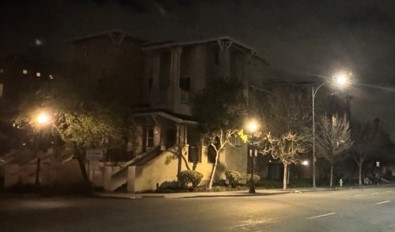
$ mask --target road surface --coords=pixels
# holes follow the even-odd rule
[[[300,231],[307,232],[345,231],[343,232],[362,231],[370,232],[377,231],[395,231],[395,188],[374,188],[353,190],[312,192],[308,193],[296,193],[266,196],[246,197],[168,199],[128,199],[94,198],[0,198],[0,232],[16,232],[20,231],[33,232],[72,232],[129,231],[202,231],[206,232],[215,231],[262,231],[279,232],[287,231],[296,232]]]

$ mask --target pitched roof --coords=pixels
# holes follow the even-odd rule
[[[228,41],[232,42],[232,45],[234,45],[246,51],[250,51],[252,55],[262,60],[267,64],[269,63],[262,57],[257,54],[255,50],[241,42],[235,39],[228,36],[223,36],[221,37],[216,37],[203,40],[185,41],[181,42],[173,41],[165,43],[151,44],[145,46],[141,49],[146,51],[160,49],[172,47],[181,46],[196,45],[200,44],[211,43],[221,41]]]
[[[132,36],[129,34],[121,30],[117,29],[112,29],[112,30],[96,32],[96,33],[86,35],[72,39],[67,41],[71,43],[76,43],[92,39],[105,36],[109,36],[112,40],[114,35],[118,35],[122,37],[122,41],[124,37],[128,37],[128,38],[136,41],[141,43],[145,43],[149,41],[145,40],[143,40],[143,39]]]

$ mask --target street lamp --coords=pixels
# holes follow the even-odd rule
[[[317,86],[312,86],[312,131],[313,137],[312,162],[313,188],[316,188],[316,150],[315,137],[316,139],[315,132],[315,97],[319,89],[326,84],[325,82]],[[334,74],[332,81],[332,85],[333,83],[337,88],[342,89],[346,88],[350,83],[350,79],[351,73],[341,72]]]
[[[51,120],[49,114],[43,111],[36,115],[35,120],[36,126],[40,129],[46,126],[50,123]],[[37,154],[37,160],[36,173],[35,186],[38,188],[40,184],[39,180],[40,172],[40,167],[41,159],[39,156],[39,141],[41,133],[41,131],[40,130],[36,136],[35,147]]]
[[[309,161],[308,160],[304,160],[300,163],[304,166],[308,166],[309,165]]]
[[[249,138],[250,138],[248,145],[248,153],[251,158],[251,167],[250,186],[249,193],[255,193],[255,183],[253,179],[254,171],[254,157],[257,156],[257,151],[258,150],[254,149],[253,138],[254,133],[256,132],[259,126],[257,122],[253,119],[248,122],[246,127],[248,132],[250,136]]]

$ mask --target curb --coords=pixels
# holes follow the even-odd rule
[[[207,192],[195,193],[145,193],[147,194],[142,193],[138,194],[128,193],[113,194],[109,193],[94,193],[95,197],[105,198],[124,199],[174,199],[179,199],[202,198],[218,198],[241,197],[258,197],[275,195],[288,194],[294,194],[326,192],[342,191],[353,190],[358,190],[377,188],[377,187],[381,188],[394,187],[395,185],[381,185],[377,186],[376,185],[372,186],[349,186],[343,187],[307,189],[289,189],[285,191],[281,190],[274,191],[268,192],[259,192],[259,190],[254,194],[246,192],[223,192],[211,193]]]

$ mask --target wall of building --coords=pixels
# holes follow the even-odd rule
[[[173,160],[170,162],[167,160],[171,160],[174,155],[169,152],[163,152],[160,156],[149,162],[143,166],[135,166],[134,168],[130,168],[129,172],[135,172],[129,175],[128,174],[129,178],[134,178],[134,186],[129,189],[133,192],[139,192],[151,190],[155,190],[163,184],[168,182],[172,182],[177,180],[177,160]]]
[[[43,159],[40,164],[40,171],[39,180],[40,186],[47,187],[56,185],[57,188],[63,189],[69,186],[69,187],[79,183],[83,182],[83,180],[79,166],[77,160],[72,160],[64,164],[61,164],[54,159],[49,158],[47,159]],[[36,175],[37,164],[35,159],[30,162],[22,165],[18,164],[9,164],[5,165],[4,176],[4,187],[9,188],[20,185],[35,185]]]
[[[242,173],[246,173],[247,165],[247,147],[248,146],[245,145],[237,147],[232,148],[232,147],[227,149],[226,157],[225,159],[226,169],[228,170],[232,170],[237,171]]]
[[[83,78],[90,78],[96,81],[92,81],[92,88],[98,87],[101,91],[106,91],[108,96],[114,95],[114,99],[122,96],[129,106],[138,106],[146,104],[143,94],[144,86],[144,55],[141,50],[142,41],[125,36],[121,41],[120,36],[112,33],[94,37],[73,41],[72,46],[74,61],[86,69],[82,74]]]

